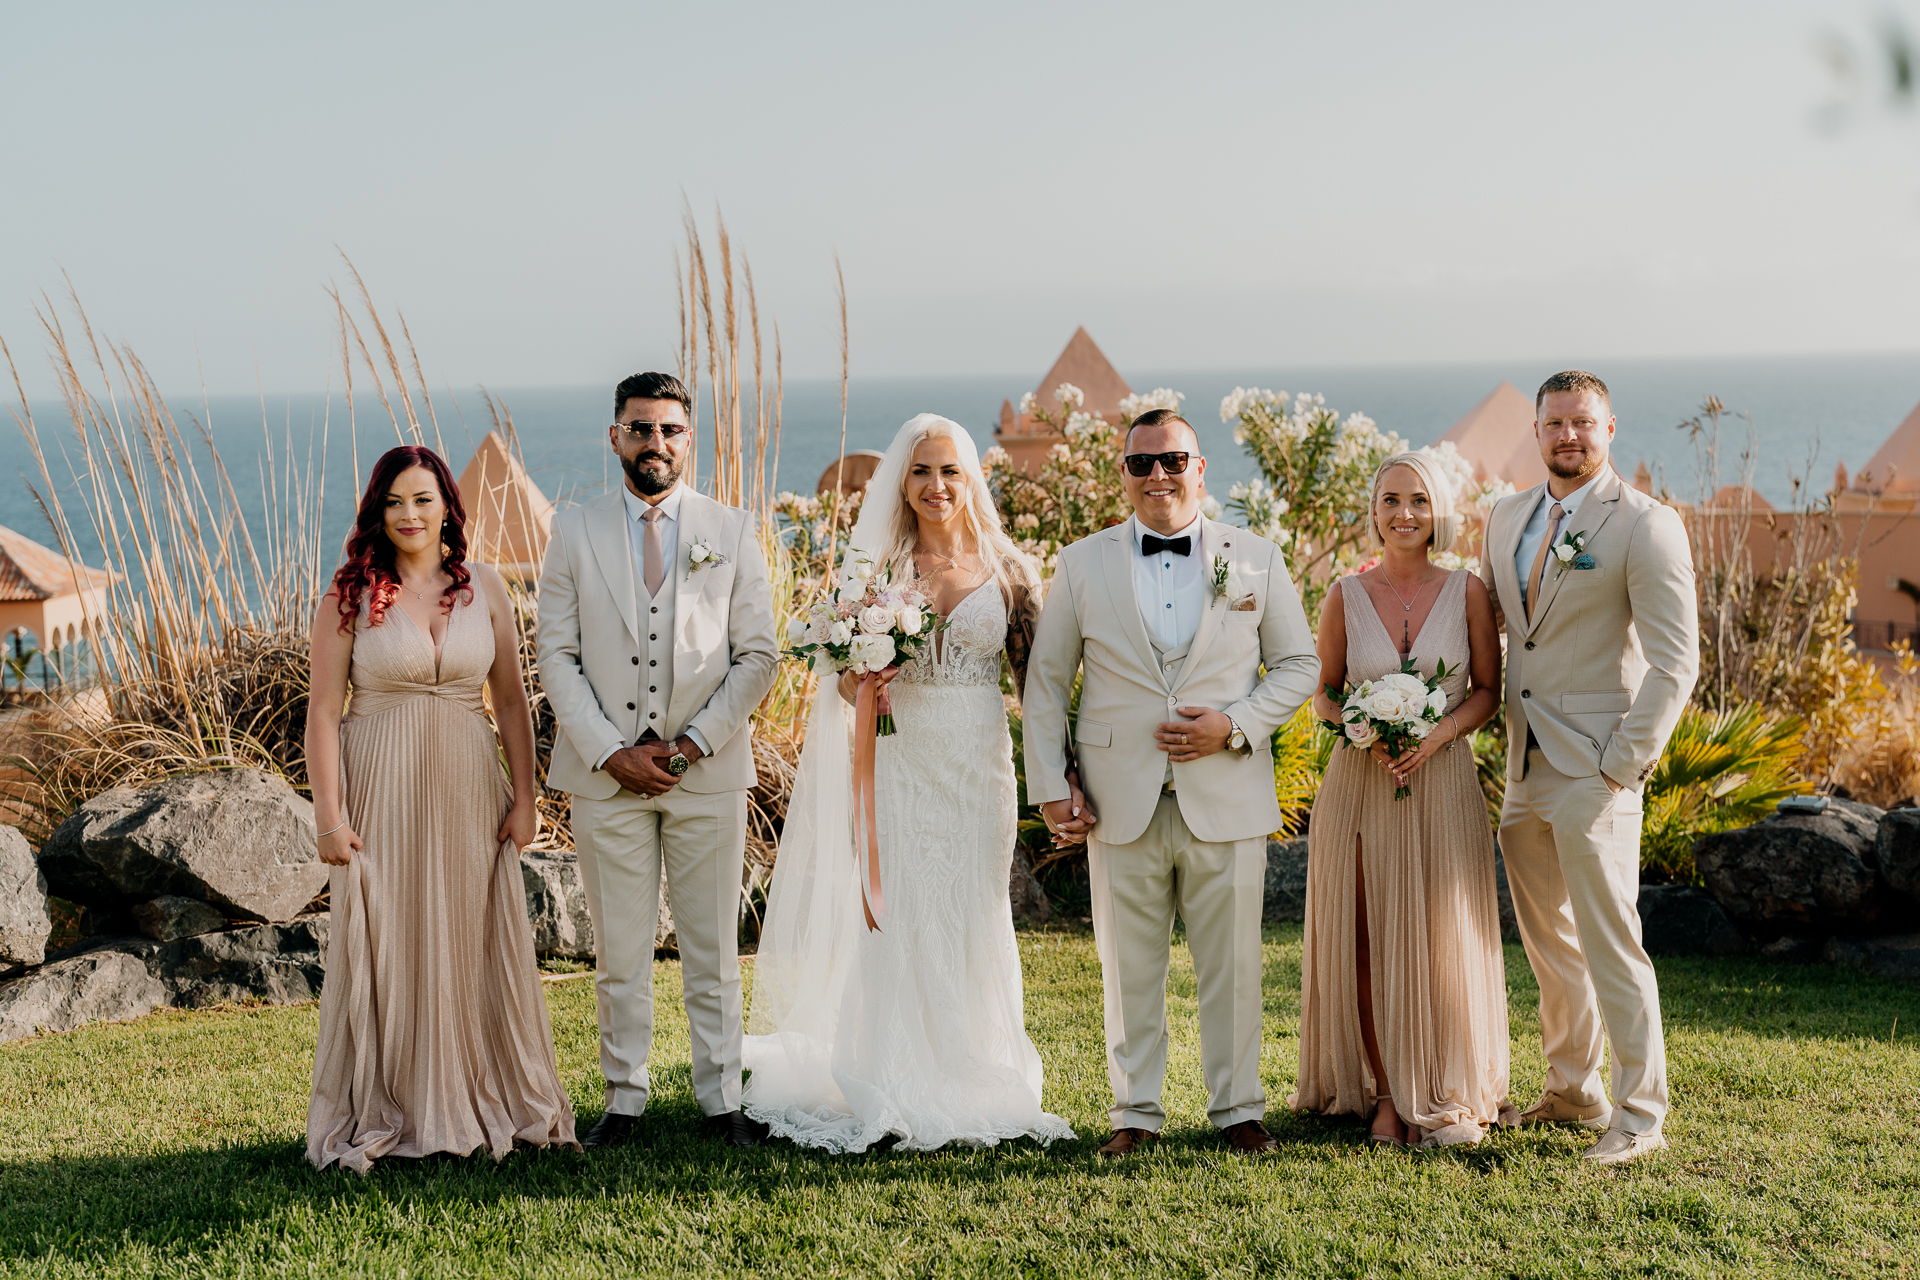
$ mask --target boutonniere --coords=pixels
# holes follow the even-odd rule
[[[1583,553],[1588,534],[1583,531],[1566,533],[1552,548],[1556,563],[1556,577],[1569,567],[1583,569],[1595,567],[1592,558]]]
[[[728,559],[724,554],[717,552],[705,541],[694,541],[689,550],[689,572],[693,573],[709,567],[728,563]]]
[[[1212,558],[1211,569],[1211,587],[1216,598],[1226,598],[1238,593],[1239,584],[1236,576],[1233,572],[1231,563],[1225,556],[1216,555]]]

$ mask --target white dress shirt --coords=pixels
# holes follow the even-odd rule
[[[1145,528],[1135,516],[1128,521],[1134,551],[1133,578],[1136,600],[1148,629],[1166,651],[1176,650],[1194,636],[1205,608],[1207,581],[1205,550],[1202,543],[1204,524],[1200,517],[1172,536],[1191,538],[1190,554],[1183,556],[1164,549],[1149,557],[1142,553],[1142,538],[1153,531]]]
[[[683,487],[678,484],[656,504],[650,504],[623,484],[622,495],[627,513],[631,553],[633,558],[635,594],[647,633],[662,637],[657,641],[642,640],[643,649],[663,657],[639,668],[635,679],[643,681],[640,691],[651,720],[663,721],[672,696],[672,640],[675,624],[675,586],[679,561],[678,518]],[[645,551],[646,523],[642,516],[652,508],[662,511],[659,528],[665,577],[658,598],[648,596],[645,580]],[[684,731],[705,755],[713,751],[698,730],[690,726]],[[611,751],[594,766],[603,767]]]
[[[1557,502],[1564,509],[1558,532],[1562,535],[1571,529],[1576,511],[1601,473],[1597,470],[1592,478],[1564,498],[1555,499],[1549,490],[1544,493],[1524,528],[1516,551],[1515,562],[1521,589],[1523,612],[1527,604],[1526,596],[1534,561],[1548,528],[1551,508]]]

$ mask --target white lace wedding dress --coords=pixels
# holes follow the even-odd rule
[[[781,1138],[838,1152],[858,1152],[891,1134],[906,1148],[931,1150],[950,1143],[984,1145],[1028,1135],[1045,1143],[1074,1136],[1066,1121],[1041,1109],[1042,1065],[1024,1026],[1022,976],[1009,905],[1009,875],[1016,824],[1016,785],[999,671],[1007,632],[1006,607],[998,584],[990,579],[954,608],[948,627],[889,686],[897,733],[879,738],[874,779],[885,916],[881,932],[868,932],[862,920],[850,833],[834,831],[846,806],[818,805],[829,829],[815,830],[813,813],[790,809],[754,979],[752,1010],[743,1063],[752,1073],[743,1093],[743,1109]],[[822,682],[796,796],[833,793],[847,773],[839,752],[813,750],[816,728],[824,737],[845,723],[847,712],[831,683]]]

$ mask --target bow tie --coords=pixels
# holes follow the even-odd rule
[[[1187,535],[1164,539],[1146,532],[1142,538],[1142,554],[1148,556],[1156,554],[1163,550],[1169,550],[1178,555],[1187,556],[1191,553],[1192,537]]]

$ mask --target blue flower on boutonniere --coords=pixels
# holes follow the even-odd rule
[[[1596,562],[1591,555],[1582,553],[1573,560],[1571,567],[1576,570],[1589,570],[1597,567]]]

